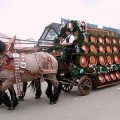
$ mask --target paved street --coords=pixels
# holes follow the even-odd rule
[[[59,100],[57,104],[53,105],[51,105],[50,106],[49,101],[45,94],[46,83],[42,83],[42,87],[43,95],[42,93],[41,99],[37,100],[34,99],[34,94],[31,89],[28,90],[24,101],[20,102],[16,109],[12,111],[7,110],[7,108],[3,105],[4,106],[0,106],[0,120],[119,120],[120,118],[120,89],[118,89],[120,86],[120,84],[104,88],[95,90],[92,91],[89,95],[85,96],[79,96],[77,91],[77,87],[74,87],[70,93],[62,93]]]

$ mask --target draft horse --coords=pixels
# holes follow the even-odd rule
[[[48,86],[46,90],[46,94],[47,96],[50,100],[50,104],[55,104],[58,100],[59,96],[61,92],[62,84],[58,81],[56,77],[58,69],[58,63],[56,59],[51,54],[44,52],[36,52],[34,53],[28,54],[24,54],[24,59],[25,68],[20,67],[20,71],[21,82],[26,82],[36,80],[32,78],[35,77],[36,79],[40,78],[43,74],[45,80],[48,84]],[[10,57],[13,55],[11,55],[12,53],[8,50],[6,50],[6,46],[1,40],[0,42],[0,78],[0,91],[3,92],[8,89],[14,84],[16,84],[15,66],[14,65],[14,57]],[[21,56],[23,56],[23,55],[20,54],[19,59],[20,57],[20,63],[18,64],[23,64]],[[52,90],[52,85],[55,88],[53,89]]]

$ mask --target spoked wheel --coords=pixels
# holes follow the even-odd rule
[[[73,85],[69,84],[62,84],[62,90],[67,93],[70,92],[70,91],[73,87]]]
[[[84,76],[79,80],[78,87],[78,92],[82,95],[84,96],[89,94],[91,92],[92,88],[92,82],[90,78],[86,76]]]

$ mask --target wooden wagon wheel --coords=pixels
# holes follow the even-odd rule
[[[72,84],[62,84],[62,90],[66,93],[70,92],[72,90],[73,86]]]
[[[79,80],[78,85],[78,92],[81,93],[79,94],[84,96],[87,95],[91,92],[92,88],[92,81],[89,77],[85,76],[84,76]]]

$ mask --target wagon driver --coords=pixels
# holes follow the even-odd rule
[[[67,47],[66,48],[66,52],[67,54],[75,52],[75,47],[73,43],[75,39],[75,38],[70,29],[68,28],[67,27],[66,32],[67,37],[62,41],[60,41],[60,45]]]

